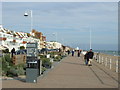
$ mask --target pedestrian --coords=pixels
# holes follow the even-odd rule
[[[80,57],[81,51],[82,50],[78,50],[78,57]]]
[[[59,52],[61,52],[61,48],[59,48]]]
[[[74,56],[74,48],[72,51],[72,56]]]
[[[12,58],[14,54],[15,56],[15,49],[14,47],[11,51],[11,52]]]
[[[91,64],[94,54],[94,53],[91,48],[90,51],[88,53],[89,60],[88,65],[91,66],[93,65]]]
[[[67,51],[69,56],[70,53],[70,50]]]
[[[88,50],[84,56],[85,64],[88,65],[89,59],[88,52]]]

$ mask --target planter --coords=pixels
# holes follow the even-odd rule
[[[16,41],[17,40],[13,40],[14,44]]]
[[[3,38],[1,39],[5,41],[7,39],[8,38]]]
[[[21,43],[25,44],[28,42],[24,41]]]

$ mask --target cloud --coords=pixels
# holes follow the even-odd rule
[[[8,2],[119,2],[119,0],[56,0],[58,1],[54,0],[19,0],[21,1],[17,0],[18,1],[14,0],[3,0],[1,1]]]
[[[82,43],[89,43],[89,30],[92,29],[92,34],[94,38],[94,43],[100,43],[104,44],[108,42],[107,41],[111,39],[110,44],[118,42],[117,41],[117,36],[116,38],[118,28],[117,27],[117,23],[118,23],[117,19],[118,11],[117,3],[102,3],[90,2],[82,3],[84,2],[76,3],[52,3],[53,2],[47,3],[30,3],[26,2],[28,3],[4,3],[3,6],[3,16],[4,14],[3,20],[5,25],[11,27],[9,26],[14,26],[13,28],[17,30],[20,30],[18,29],[25,31],[25,30],[29,31],[30,23],[30,17],[25,18],[23,15],[25,10],[29,9],[33,10],[33,28],[34,28],[45,33],[48,37],[49,38],[50,36],[46,34],[49,33],[58,32],[58,38],[60,41],[62,37],[63,38],[69,43],[80,41]],[[101,35],[104,35],[102,38]],[[112,38],[111,36],[112,34]],[[98,40],[99,38],[99,42]]]
[[[0,1],[0,24],[2,24],[2,3]]]

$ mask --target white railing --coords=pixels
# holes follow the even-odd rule
[[[95,59],[97,63],[101,64],[107,68],[109,68],[109,69],[118,73],[118,60],[119,56],[114,56],[101,53],[97,54],[98,53],[95,53],[94,58]]]

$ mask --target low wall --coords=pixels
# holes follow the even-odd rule
[[[118,73],[118,62],[119,58],[118,60],[119,56],[114,56],[101,53],[94,53],[94,61],[95,61],[100,64],[101,64],[107,68],[108,68],[113,71]]]
[[[21,64],[22,63],[26,63],[26,54],[23,54],[19,55],[14,55],[12,58],[14,65]]]

